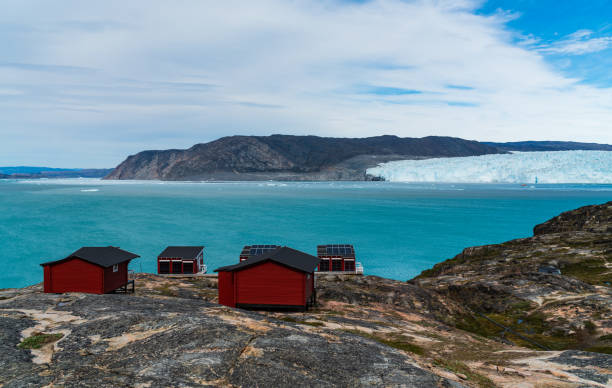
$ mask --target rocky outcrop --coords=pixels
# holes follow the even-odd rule
[[[541,235],[545,234],[583,231],[593,233],[612,234],[612,201],[601,205],[587,206],[574,210],[565,212],[554,218],[544,223],[538,225],[534,227],[534,235]],[[612,246],[612,242],[608,241],[607,242]]]
[[[105,179],[210,180],[359,180],[369,179],[365,174],[366,169],[391,160],[433,157],[467,156],[500,153],[496,148],[473,141],[447,137],[401,138],[394,136],[384,136],[365,138],[328,138],[308,136],[271,135],[273,136],[239,136],[225,137],[209,143],[195,145],[186,150],[146,151],[130,156],[110,173]]]
[[[534,228],[534,237],[514,240],[501,244],[467,248],[460,254],[425,271],[411,283],[446,296],[472,311],[472,318],[460,323],[463,328],[489,337],[537,348],[560,349],[577,348],[611,353],[612,347],[612,202],[600,205],[588,206],[564,213]]]
[[[56,295],[42,294],[38,286],[11,296],[0,304],[0,367],[0,383],[3,387],[46,386],[85,387],[181,386],[185,387],[224,386],[297,386],[302,387],[363,386],[459,387],[463,385],[439,376],[419,366],[404,352],[371,339],[345,331],[325,332],[310,326],[289,322],[264,315],[226,308],[200,299],[146,295]],[[63,333],[59,341],[32,350],[18,348],[24,338],[36,332]]]

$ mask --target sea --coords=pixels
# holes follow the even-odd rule
[[[22,287],[41,282],[44,274],[40,263],[63,258],[82,246],[118,246],[141,256],[130,264],[136,272],[156,272],[156,256],[168,245],[205,245],[205,263],[210,272],[220,266],[236,263],[243,245],[272,244],[286,245],[314,255],[318,244],[353,244],[366,274],[407,281],[437,263],[454,256],[469,246],[498,243],[532,235],[533,226],[570,209],[612,200],[612,185],[551,184],[547,185],[359,182],[207,182],[105,181],[94,179],[48,179],[44,180],[0,180],[0,288]]]

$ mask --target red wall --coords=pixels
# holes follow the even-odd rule
[[[236,304],[284,305],[291,306],[306,306],[305,283],[306,274],[269,261],[235,272],[236,292]]]
[[[312,274],[307,274],[304,276],[305,284],[305,299],[308,300],[308,299],[312,294],[314,287],[314,273]],[[310,275],[310,277],[308,280],[308,275]]]
[[[103,293],[103,269],[99,266],[74,258],[66,261],[51,265],[45,266],[45,284],[44,286],[45,292],[57,293],[72,292],[82,292],[99,294]]]
[[[113,267],[105,268],[103,269],[104,275],[104,293],[110,292],[126,284],[128,280],[128,262],[118,264],[118,271],[113,273]]]
[[[234,282],[234,272],[220,271],[218,274],[218,294],[219,304],[231,307],[236,307],[235,298],[234,291],[235,293]]]

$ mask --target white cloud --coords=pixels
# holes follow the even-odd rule
[[[204,2],[192,0],[169,2],[157,0],[88,2],[74,0],[58,2],[15,0],[5,3],[0,24],[12,26],[2,39],[6,64],[0,67],[0,83],[9,90],[23,90],[27,93],[0,99],[0,135],[7,135],[0,147],[0,164],[35,163],[52,164],[57,155],[74,160],[73,165],[114,165],[130,153],[149,148],[184,147],[224,135],[286,133],[338,136],[367,136],[387,133],[405,136],[446,135],[485,140],[555,139],[612,142],[612,90],[587,86],[554,71],[538,51],[513,43],[513,35],[504,25],[512,17],[502,12],[492,16],[474,15],[478,1],[421,0],[415,1],[378,0],[354,5],[331,1],[281,0]],[[420,90],[421,94],[363,94],[364,87]],[[578,42],[594,39],[587,35],[570,37]],[[45,143],[34,148],[37,138]]]
[[[565,38],[549,45],[542,46],[538,49],[542,52],[549,53],[572,55],[580,55],[602,51],[612,47],[612,36],[596,37],[592,37],[594,31],[586,30],[578,30]]]

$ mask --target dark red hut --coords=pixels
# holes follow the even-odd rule
[[[357,272],[355,251],[353,245],[347,244],[331,244],[327,245],[317,245],[317,255],[321,260],[318,269],[319,272]]]
[[[99,294],[108,293],[128,285],[128,265],[131,260],[140,256],[109,245],[108,247],[83,247],[63,259],[41,264],[44,269],[44,292],[49,293],[79,292]]]
[[[315,294],[314,271],[319,263],[319,259],[308,254],[286,247],[280,247],[276,249],[250,258],[237,264],[216,269],[219,274],[218,281],[219,303],[230,307],[249,308],[268,308],[305,309],[315,302]]]
[[[204,246],[168,246],[158,257],[158,274],[192,274],[201,272],[206,273],[206,267],[203,260],[203,252]]]

